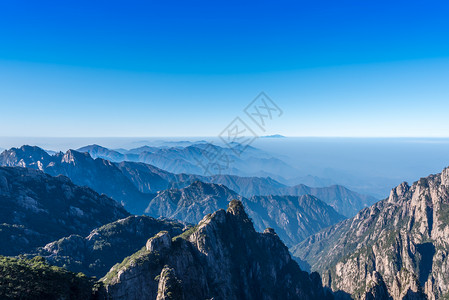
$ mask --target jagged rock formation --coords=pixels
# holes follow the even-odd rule
[[[197,226],[177,237],[173,238],[166,232],[162,232],[149,240],[146,247],[112,268],[110,272],[102,279],[108,299],[230,299],[325,299],[332,296],[326,295],[321,285],[320,277],[315,273],[311,275],[300,270],[299,266],[292,260],[287,249],[273,230],[267,230],[263,233],[257,233],[239,201],[231,201],[227,211],[221,210],[206,216]]]
[[[145,212],[154,217],[162,216],[168,218],[181,220],[190,223],[198,223],[206,215],[220,209],[225,209],[231,200],[238,199],[242,201],[246,210],[254,223],[256,230],[261,232],[268,227],[274,228],[283,241],[288,245],[294,245],[311,235],[344,219],[344,217],[339,214],[331,207],[314,197],[309,195],[301,196],[259,196],[248,199],[242,197],[222,184],[203,183],[199,180],[182,189],[170,189],[158,193],[148,206]]]
[[[379,287],[384,282],[392,299],[422,299],[426,295],[428,299],[444,299],[449,296],[449,263],[448,259],[449,249],[449,167],[439,174],[420,179],[411,186],[404,182],[391,191],[390,197],[363,210],[354,217],[337,224],[307,239],[292,249],[294,255],[310,263],[312,270],[317,270],[322,274],[324,283],[334,290],[342,290],[361,298],[366,290],[370,288],[374,271]],[[377,286],[377,292],[370,293],[382,293]]]
[[[24,168],[0,167],[0,203],[1,207],[0,214],[0,254],[7,255],[16,255],[30,251],[49,242],[71,234],[87,234],[94,228],[128,216],[129,214],[119,203],[86,187],[75,186],[68,178],[62,176],[54,177],[39,171]]]
[[[81,272],[89,276],[93,276],[100,278],[104,276],[113,265],[141,249],[145,244],[148,238],[156,234],[161,231],[167,232],[174,236],[181,234],[185,226],[177,221],[163,220],[159,220],[146,216],[129,216],[129,217],[113,222],[92,230],[88,236],[84,237],[77,235],[71,235],[48,244],[41,248],[36,253],[42,256],[53,265],[62,266],[73,272]]]
[[[128,211],[137,214],[142,214],[156,192],[171,188],[183,188],[198,180],[209,183],[223,184],[244,197],[248,197],[260,195],[290,195],[294,196],[313,195],[334,208],[337,212],[348,217],[353,216],[361,209],[375,202],[374,198],[356,193],[341,186],[333,186],[321,188],[311,188],[304,185],[299,185],[291,187],[282,184],[270,178],[250,177],[242,177],[231,175],[224,175],[204,176],[188,174],[174,174],[144,163],[134,162],[126,162],[114,163],[101,158],[93,159],[87,152],[83,153],[69,149],[66,153],[58,153],[51,155],[39,147],[23,146],[19,148],[12,148],[0,154],[0,166],[18,166],[41,170],[53,176],[62,175],[69,177],[76,184],[90,187],[99,193],[103,193],[124,204]],[[107,150],[94,148],[97,154]]]

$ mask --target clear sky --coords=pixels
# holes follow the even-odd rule
[[[266,134],[278,133],[289,136],[449,136],[449,2],[443,1],[237,1],[0,1],[0,136],[122,136],[216,136],[237,116],[244,116],[243,109],[263,90],[283,109],[283,115],[268,124]]]

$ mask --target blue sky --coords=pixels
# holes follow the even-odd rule
[[[2,112],[0,120],[0,136],[216,136],[237,116],[242,116],[244,107],[261,91],[265,91],[284,111],[283,115],[268,124],[266,134],[279,133],[290,136],[449,136],[449,37],[449,4],[445,1],[340,1],[140,1],[1,1],[0,6],[0,101]]]

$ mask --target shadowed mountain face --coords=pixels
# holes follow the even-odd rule
[[[180,220],[191,223],[198,223],[205,215],[220,209],[226,208],[231,200],[236,199],[241,200],[258,231],[262,231],[268,227],[274,228],[284,242],[289,245],[293,245],[324,228],[345,219],[333,209],[315,197],[307,195],[299,196],[256,196],[248,199],[242,197],[224,185],[207,183],[197,181],[182,189],[171,189],[159,192],[156,197],[152,200],[145,211],[148,215],[156,217],[161,216]]]
[[[0,167],[0,202],[1,206],[0,215],[0,235],[2,243],[0,245],[0,254],[7,255],[16,255],[30,251],[36,247],[41,246],[52,241],[71,234],[88,234],[92,229],[130,215],[123,207],[113,199],[98,194],[89,188],[76,186],[68,178],[61,176],[55,178],[40,171],[23,168]]]
[[[291,187],[282,184],[270,178],[250,177],[242,177],[231,175],[202,176],[187,174],[174,174],[144,163],[129,162],[113,163],[100,158],[94,159],[88,154],[70,150],[65,153],[58,153],[52,156],[48,155],[45,151],[37,147],[25,146],[19,148],[13,148],[0,154],[0,165],[7,166],[17,166],[38,169],[54,176],[61,174],[70,178],[75,184],[88,186],[98,192],[106,194],[118,201],[123,203],[130,212],[140,214],[144,212],[156,192],[174,187],[179,188],[185,187],[198,180],[206,182],[223,184],[246,198],[257,195],[288,195],[299,196],[309,194],[313,195],[333,207],[339,213],[346,216],[352,216],[359,210],[376,201],[374,198],[356,193],[340,186],[333,186],[325,188],[312,188],[302,185]]]
[[[46,258],[51,264],[59,266],[64,266],[71,271],[76,272],[82,272],[89,276],[103,277],[113,265],[134,253],[144,247],[148,238],[153,236],[161,231],[167,231],[173,236],[180,235],[183,231],[184,225],[176,221],[160,220],[145,216],[131,216],[114,222],[113,222],[92,230],[88,236],[84,237],[77,235],[71,235],[48,244],[37,251],[38,254]]]
[[[307,239],[292,249],[293,254],[311,265],[312,269],[323,273],[324,283],[336,290],[343,290],[352,294],[357,298],[364,298],[371,289],[385,285],[393,299],[401,299],[406,296],[422,298],[425,293],[429,299],[441,299],[449,296],[449,264],[448,260],[449,246],[447,239],[449,232],[449,167],[439,174],[420,179],[411,186],[404,182],[391,191],[390,197],[363,210],[354,217],[337,224]]]
[[[230,202],[228,211],[220,210],[206,217],[194,228],[173,239],[169,233],[161,232],[148,241],[145,248],[129,257],[115,266],[111,270],[102,280],[105,286],[105,295],[110,299],[228,299],[324,299],[333,297],[326,294],[321,285],[320,277],[315,273],[310,275],[302,271],[291,258],[288,250],[271,228],[262,233],[257,233],[245,212],[242,203],[234,200]]]

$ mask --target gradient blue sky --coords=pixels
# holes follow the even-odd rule
[[[134,1],[24,1],[0,1],[0,136],[109,136],[216,136],[237,116],[244,116],[242,109],[261,91],[265,91],[284,111],[283,116],[269,123],[266,134],[278,133],[293,136],[449,136],[449,3],[444,1]]]

